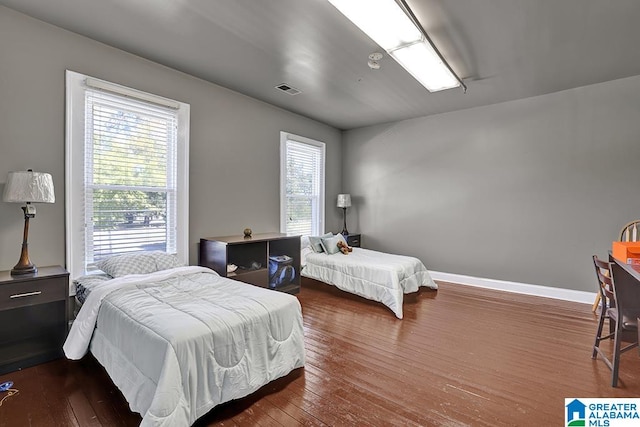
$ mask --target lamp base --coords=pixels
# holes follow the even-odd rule
[[[13,275],[33,274],[37,272],[37,268],[36,266],[32,264],[25,265],[21,265],[17,264],[11,271],[10,274]]]
[[[343,229],[341,232],[342,235],[346,237],[349,233],[347,229],[346,220],[346,208],[343,208]]]
[[[30,261],[28,251],[28,242],[29,220],[35,214],[28,208],[32,205],[27,204],[27,206],[22,207],[24,214],[24,225],[23,240],[20,257],[18,262],[11,271],[10,275],[17,275],[32,274],[37,272],[36,266]]]

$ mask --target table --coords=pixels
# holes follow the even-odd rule
[[[609,262],[614,263],[620,267],[631,276],[640,283],[640,265],[635,265],[627,264],[615,258],[610,254],[609,257]]]

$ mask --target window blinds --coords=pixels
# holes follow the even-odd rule
[[[321,199],[324,188],[324,152],[323,147],[304,143],[288,139],[286,143],[286,194],[285,198],[286,208],[286,234],[317,235],[321,233],[321,212],[322,207]]]
[[[176,252],[177,216],[177,110],[151,102],[96,89],[86,88],[85,95],[85,168],[84,174],[85,252],[86,268],[90,270],[92,264],[107,256],[129,252],[148,250],[160,250],[172,253]]]

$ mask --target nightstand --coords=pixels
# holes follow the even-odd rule
[[[361,247],[361,234],[349,234],[345,237],[348,245],[352,247]]]
[[[63,355],[62,346],[67,334],[67,309],[69,289],[69,273],[59,265],[48,267],[39,267],[37,273],[12,276],[9,271],[0,271],[0,374],[17,370],[55,359]]]

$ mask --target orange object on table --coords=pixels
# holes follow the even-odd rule
[[[640,242],[622,242],[616,241],[612,243],[612,253],[613,257],[622,262],[628,264],[636,265],[640,265]]]

